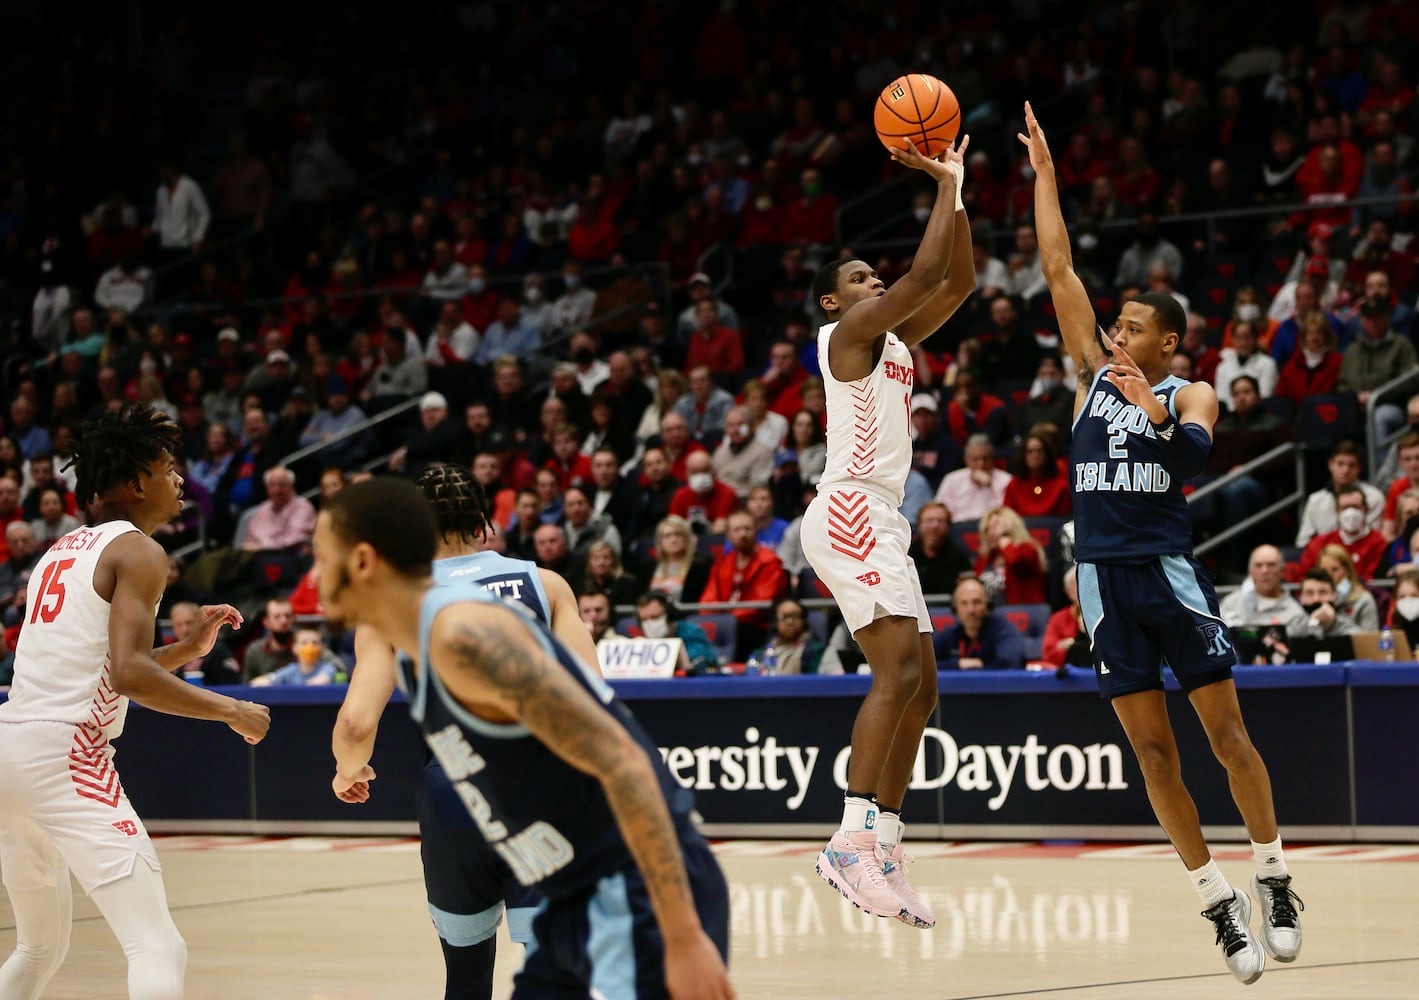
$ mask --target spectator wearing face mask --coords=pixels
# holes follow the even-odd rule
[[[664,592],[650,590],[637,600],[637,625],[631,629],[631,636],[652,639],[677,638],[683,643],[679,671],[686,675],[717,673],[719,665],[714,649],[702,627],[690,618],[682,617]]]
[[[1396,574],[1394,599],[1387,624],[1391,629],[1402,629],[1409,640],[1411,649],[1419,651],[1419,570],[1409,569]],[[1419,659],[1418,652],[1415,659]]]
[[[1299,603],[1307,616],[1305,634],[1317,638],[1352,634],[1356,629],[1354,622],[1347,616],[1337,611],[1338,597],[1335,584],[1324,570],[1315,567],[1304,574],[1299,593]]]
[[[320,631],[313,628],[303,628],[296,631],[294,647],[295,659],[280,669],[253,679],[252,686],[271,686],[282,685],[313,686],[328,685],[336,682],[337,674],[343,672],[325,651]]]
[[[1302,571],[1306,572],[1316,566],[1322,552],[1327,546],[1338,545],[1347,553],[1361,579],[1368,580],[1374,577],[1387,546],[1386,537],[1378,530],[1368,526],[1365,494],[1360,490],[1352,487],[1343,489],[1336,496],[1338,528],[1334,531],[1318,534],[1307,544],[1300,561]]]

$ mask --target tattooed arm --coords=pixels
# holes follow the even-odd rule
[[[600,780],[623,837],[642,874],[665,942],[666,985],[675,999],[733,997],[723,960],[700,924],[682,860],[680,846],[657,776],[645,751],[597,700],[548,655],[517,613],[497,605],[471,602],[451,605],[437,616],[430,641],[431,662],[446,690],[470,712],[494,722],[518,721],[566,763]]]

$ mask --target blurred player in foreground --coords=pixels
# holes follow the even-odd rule
[[[534,945],[515,981],[514,998],[595,994],[609,998],[671,997],[675,1000],[733,997],[725,962],[728,951],[728,889],[708,846],[691,825],[691,795],[673,780],[653,743],[596,672],[529,615],[477,588],[436,586],[430,574],[439,536],[435,513],[415,485],[384,477],[345,488],[318,518],[313,547],[322,602],[330,619],[370,625],[413,661],[399,667],[414,717],[481,837],[522,883],[547,898],[533,923]],[[347,791],[364,795],[373,772],[365,771]]]

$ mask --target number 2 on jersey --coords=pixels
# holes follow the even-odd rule
[[[60,578],[64,572],[74,564],[75,560],[71,558],[57,561],[46,567],[41,583],[40,594],[31,615],[30,624],[40,620],[46,623],[52,623],[62,609],[65,598],[65,586]]]

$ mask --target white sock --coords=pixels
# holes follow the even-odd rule
[[[1215,860],[1210,859],[1205,865],[1197,869],[1187,871],[1189,877],[1203,904],[1205,909],[1210,909],[1233,896],[1233,889],[1215,864]]]
[[[1288,872],[1283,853],[1281,840],[1279,836],[1273,842],[1265,843],[1251,842],[1256,869],[1259,876],[1263,878],[1280,878],[1288,876]]]
[[[857,796],[846,796],[840,831],[844,833],[859,833],[875,829],[878,813],[875,802],[868,798]]]
[[[904,827],[899,814],[884,811],[879,808],[876,823],[877,841],[888,853],[903,839]]]

